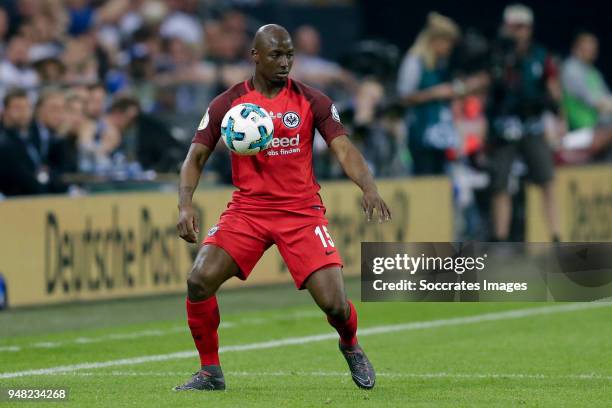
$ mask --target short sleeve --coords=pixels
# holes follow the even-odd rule
[[[213,151],[221,135],[221,122],[226,112],[229,108],[222,98],[216,97],[210,104],[198,126],[191,143],[198,143],[206,146]]]
[[[592,92],[589,87],[587,81],[587,71],[577,61],[570,59],[563,64],[561,71],[561,81],[564,91],[569,95],[579,99],[594,109],[600,101],[601,95],[596,92]]]
[[[334,138],[343,135],[347,135],[347,132],[341,122],[338,111],[331,99],[322,93],[318,93],[313,99],[311,103],[311,108],[314,118],[314,126],[320,133],[328,145],[329,145]]]
[[[405,97],[417,91],[422,75],[422,65],[419,58],[411,54],[407,54],[402,63],[398,74],[397,89],[399,95]]]

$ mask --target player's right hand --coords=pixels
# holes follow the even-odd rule
[[[391,220],[391,212],[389,208],[385,202],[381,197],[377,191],[369,189],[364,191],[362,202],[362,206],[363,210],[366,215],[367,221],[371,222],[374,211],[378,211],[378,219],[379,223]]]
[[[196,243],[198,239],[197,234],[200,232],[199,227],[199,221],[196,213],[192,206],[182,207],[179,210],[179,218],[177,224],[177,230],[180,237],[186,241],[192,243]]]

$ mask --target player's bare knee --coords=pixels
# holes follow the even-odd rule
[[[198,301],[206,299],[212,296],[217,290],[205,280],[200,277],[202,276],[191,274],[187,280],[188,296],[190,300],[194,301]]]
[[[336,296],[324,302],[321,307],[325,314],[333,319],[338,320],[345,320],[348,315],[348,304],[344,296]]]
[[[191,272],[187,280],[188,295],[191,300],[203,300],[215,294],[218,288],[217,284],[211,273],[196,262],[192,268]]]
[[[220,283],[216,272],[221,266],[215,261],[215,257],[210,256],[211,247],[204,246],[200,250],[194,262],[187,280],[188,295],[191,300],[203,300],[214,295],[219,287]]]

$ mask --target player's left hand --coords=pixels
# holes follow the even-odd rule
[[[380,223],[391,220],[391,211],[387,205],[376,190],[366,190],[363,195],[362,202],[362,207],[366,215],[368,223],[371,220],[375,209],[378,214],[378,222]]]

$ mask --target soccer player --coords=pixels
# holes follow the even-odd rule
[[[312,167],[312,148],[315,129],[319,130],[346,173],[363,191],[362,206],[369,221],[376,210],[380,222],[391,219],[391,213],[379,193],[363,157],[349,140],[332,101],[321,92],[289,78],[294,50],[289,33],[281,25],[263,25],[256,33],[251,54],[255,67],[254,77],[230,88],[211,102],[200,124],[181,170],[180,178],[178,231],[181,238],[192,243],[197,242],[198,220],[192,206],[192,197],[204,165],[221,136],[221,120],[230,108],[241,103],[252,103],[265,108],[273,119],[278,144],[254,156],[231,155],[233,184],[238,188],[217,224],[210,229],[197,256],[187,281],[188,291],[186,306],[189,326],[200,357],[201,369],[187,382],[175,390],[224,390],[225,382],[218,356],[218,329],[220,316],[215,293],[223,282],[234,276],[245,280],[262,255],[272,244],[276,244],[291,274],[298,289],[307,289],[339,335],[339,347],[349,366],[354,381],[360,388],[371,389],[375,383],[375,371],[357,340],[357,313],[352,303],[346,298],[342,273],[342,260],[327,229],[327,221]]]

